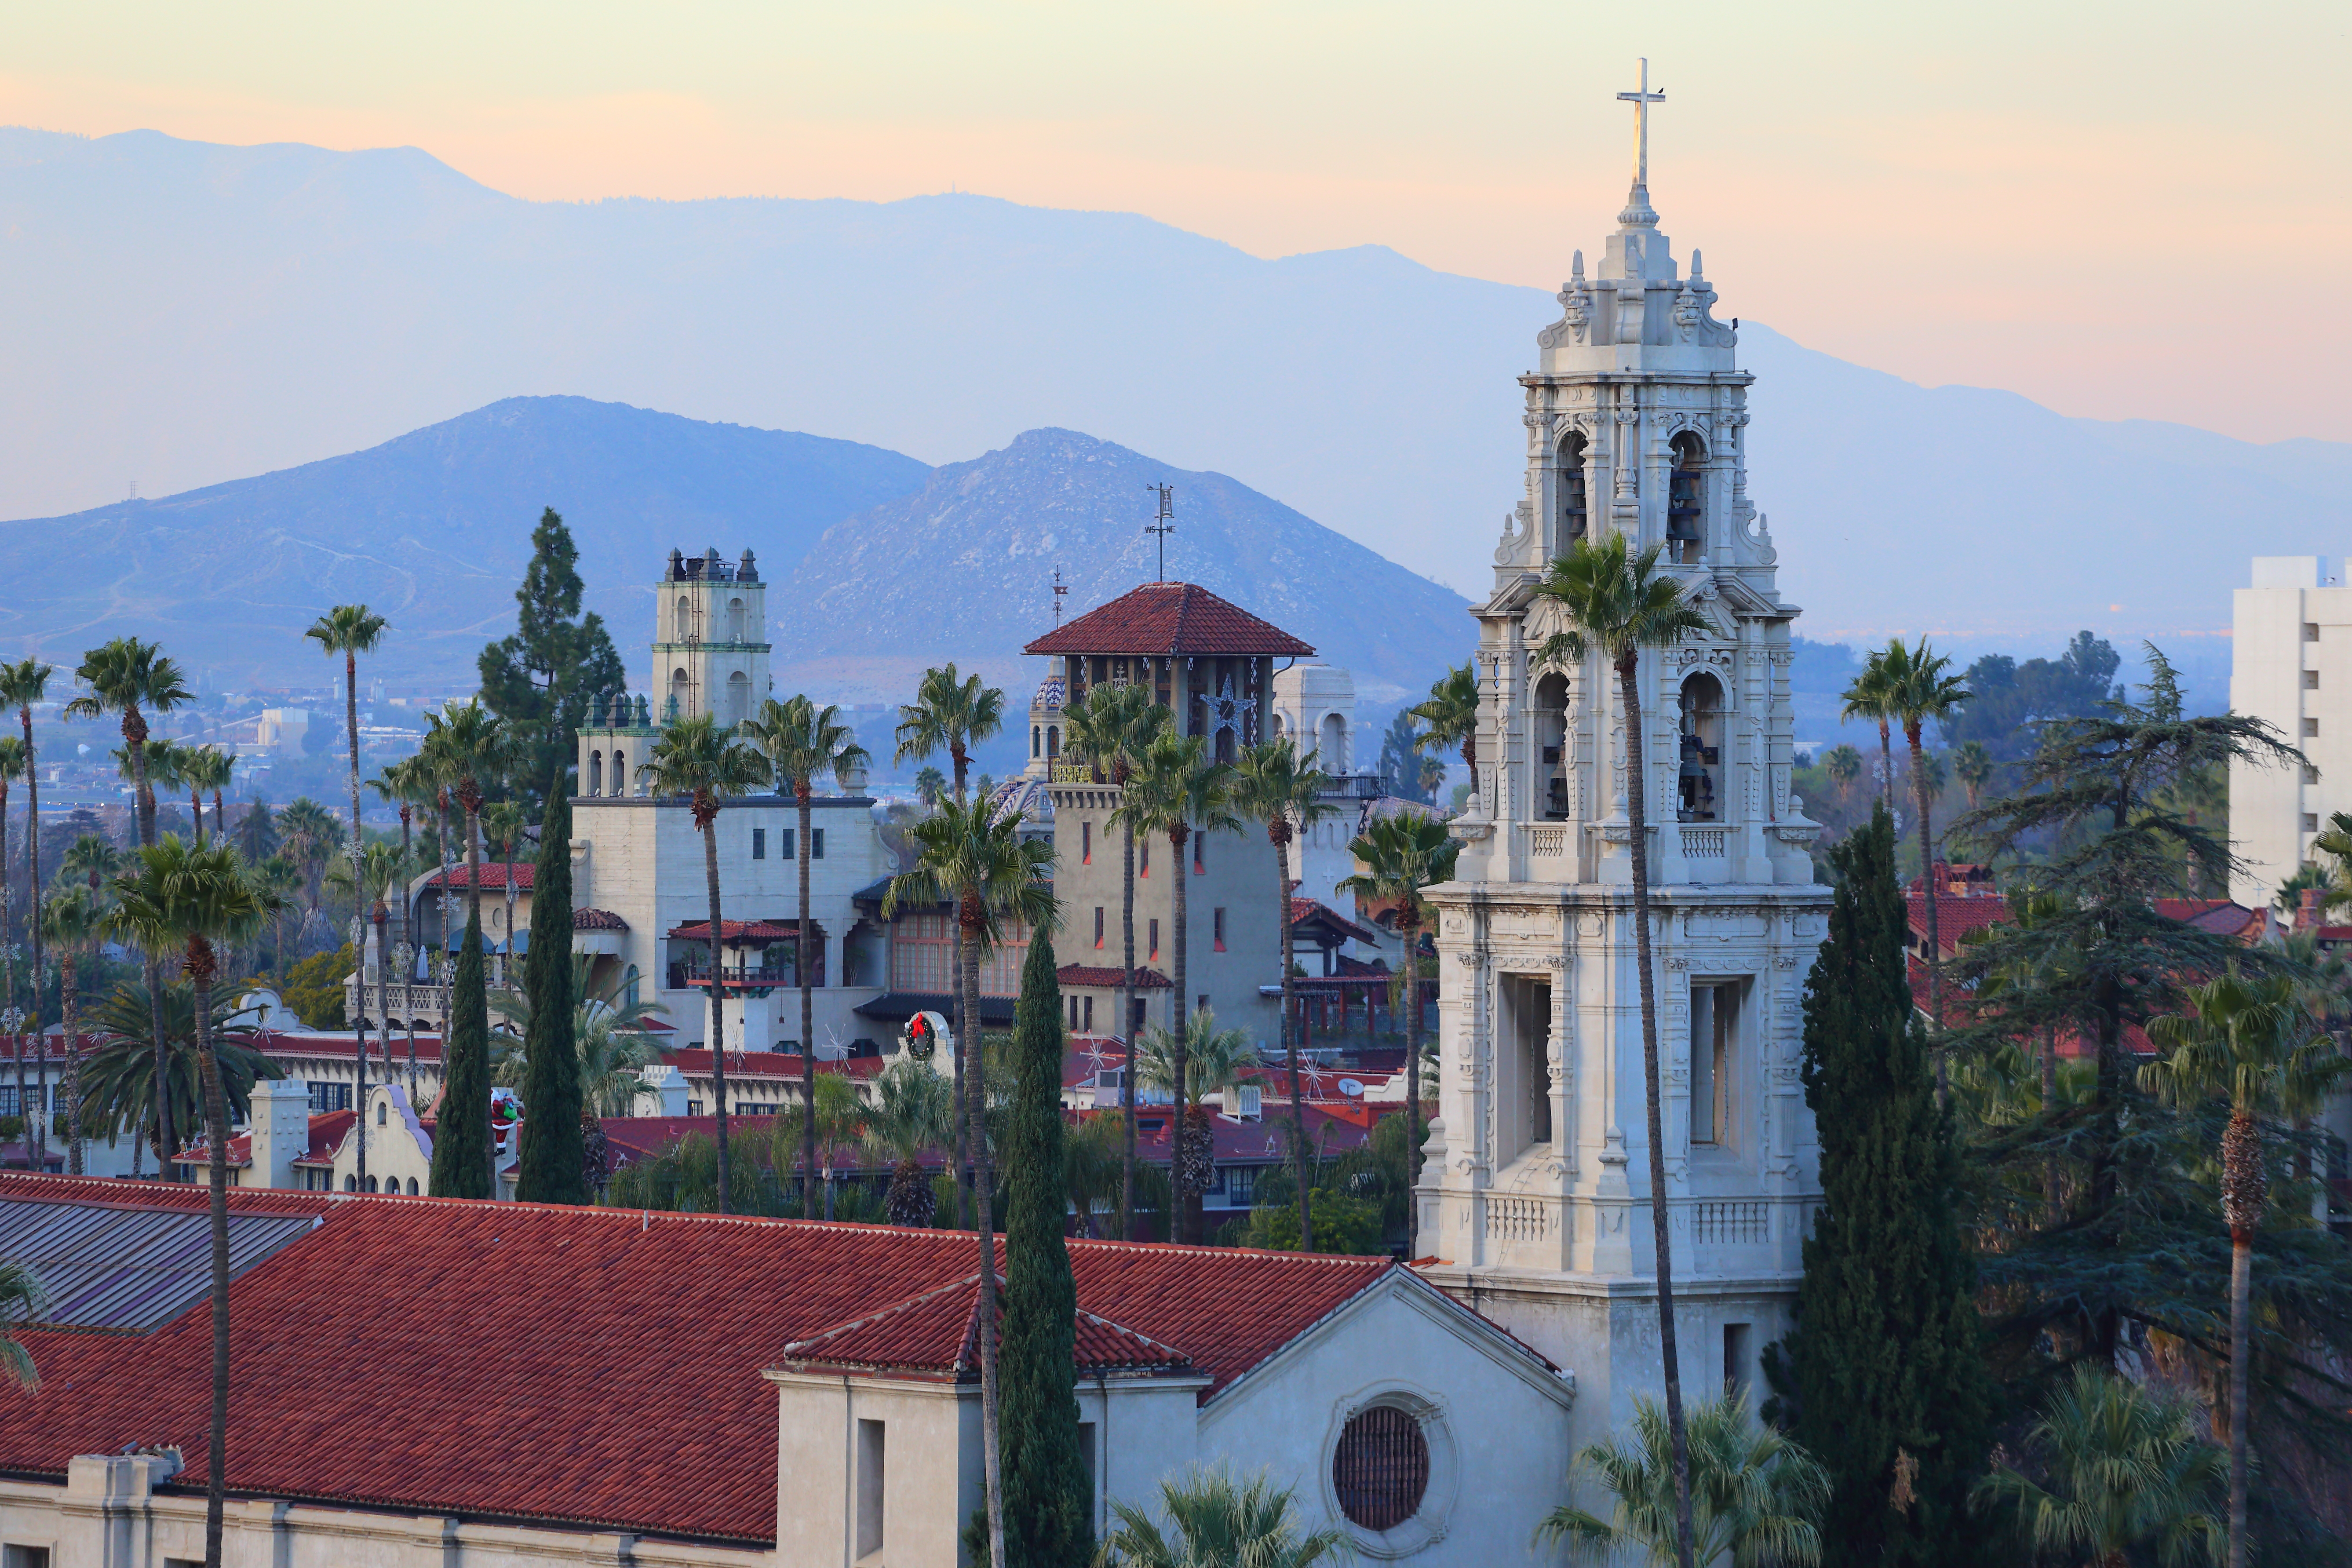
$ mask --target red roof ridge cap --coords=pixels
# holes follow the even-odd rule
[[[803,1339],[786,1343],[780,1353],[788,1359],[812,1359],[794,1355],[830,1339],[836,1338],[880,1321],[927,1303],[947,1294],[977,1286],[981,1275],[976,1270],[959,1278],[918,1292],[853,1319],[832,1324]],[[1001,1287],[1003,1278],[1001,1272],[997,1277]]]

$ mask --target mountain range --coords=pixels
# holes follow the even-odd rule
[[[92,573],[88,590],[43,585],[0,633],[86,622],[92,604],[191,627],[206,617],[291,616],[326,601],[282,605],[231,587],[230,555],[176,608],[152,596],[173,592],[103,558],[128,537],[102,500],[125,493],[201,492],[245,476],[382,446],[418,427],[520,395],[571,395],[697,419],[815,434],[938,465],[1007,449],[1024,430],[1077,429],[1187,471],[1233,479],[1410,569],[1481,593],[1499,521],[1518,497],[1524,436],[1516,378],[1559,310],[1546,292],[1440,273],[1378,246],[1269,259],[1133,215],[1042,210],[969,195],[889,201],[527,202],[489,189],[415,150],[211,146],[140,131],[97,139],[0,131],[0,515],[74,514],[74,527],[44,522],[39,557],[48,573]],[[1803,632],[1818,638],[1931,632],[2046,652],[2079,626],[2128,642],[2219,632],[2248,555],[2338,551],[2352,510],[2352,446],[2294,439],[2266,446],[2180,426],[2067,418],[2011,394],[1927,387],[1806,349],[1759,324],[1732,270],[1712,268],[1751,371],[1750,494],[1769,515]],[[844,516],[905,498],[929,480],[884,463],[898,489],[835,496]],[[465,539],[418,532],[414,562],[493,562]],[[1655,194],[1674,230],[1673,170],[1656,171]],[[38,594],[81,605],[53,622]]]

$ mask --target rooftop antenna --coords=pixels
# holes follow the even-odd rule
[[[1059,626],[1064,599],[1068,594],[1071,588],[1064,578],[1060,568],[1056,564],[1052,581],[1052,601],[1055,624]]]
[[[1165,483],[1146,486],[1156,492],[1158,508],[1155,522],[1147,525],[1145,531],[1158,536],[1158,581],[1165,582],[1165,536],[1175,531],[1172,520],[1172,486]]]

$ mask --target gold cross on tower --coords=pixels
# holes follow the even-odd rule
[[[1664,102],[1664,90],[1652,91],[1647,85],[1647,59],[1640,59],[1640,85],[1635,91],[1617,93],[1617,100],[1633,103],[1635,108],[1635,139],[1633,181],[1626,213],[1621,216],[1621,223],[1654,224],[1657,216],[1650,208],[1646,185],[1647,151],[1647,111],[1649,104]]]

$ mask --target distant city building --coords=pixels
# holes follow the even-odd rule
[[[2253,557],[2250,586],[2233,592],[2231,710],[2266,721],[2306,759],[2301,766],[2231,763],[2229,783],[2229,832],[2243,865],[2231,876],[2231,895],[2237,902],[2257,908],[2268,906],[2282,885],[2314,859],[2313,843],[2336,811],[2352,810],[2352,588],[2327,575],[2326,557]]]

